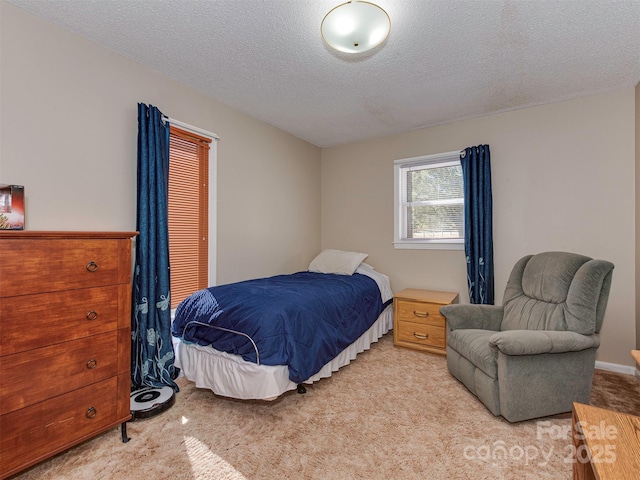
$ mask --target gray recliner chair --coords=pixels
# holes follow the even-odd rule
[[[600,342],[598,334],[601,328],[609,294],[614,264],[572,253],[547,252],[524,257],[514,267],[507,284],[502,306],[457,304],[441,307],[441,313],[446,317],[447,331],[447,362],[449,371],[483,402],[493,414],[514,422],[572,411],[572,401],[589,404],[595,361],[595,354]]]

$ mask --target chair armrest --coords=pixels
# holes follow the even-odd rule
[[[467,304],[454,304],[441,307],[440,312],[446,318],[448,331],[459,329],[481,329],[499,331],[503,316],[503,306]]]
[[[489,338],[490,345],[497,347],[502,353],[508,355],[531,355],[547,353],[561,353],[579,351],[600,346],[600,340],[598,335],[583,335],[575,332],[561,331],[510,330],[496,333]]]

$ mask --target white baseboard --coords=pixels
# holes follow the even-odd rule
[[[640,379],[640,369],[636,368],[635,369],[635,374],[636,378],[638,378],[639,381]]]
[[[602,370],[608,371],[625,374],[634,375],[634,374],[640,378],[640,372],[635,367],[631,366],[611,363],[599,361],[595,361],[595,368]]]

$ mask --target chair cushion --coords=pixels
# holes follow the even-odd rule
[[[490,345],[489,338],[497,332],[491,330],[469,329],[461,329],[459,330],[454,330],[449,333],[447,342],[449,346],[493,379],[497,379],[497,348]]]
[[[504,315],[501,330],[505,331],[510,330],[546,330],[567,331],[568,329],[565,314],[565,303],[556,304],[548,303],[523,295],[512,300],[504,306]]]
[[[522,289],[524,294],[531,298],[537,299],[547,303],[556,304],[565,302],[572,282],[577,272],[583,264],[589,261],[590,257],[562,252],[545,252],[533,256],[526,264],[522,278]]]
[[[585,256],[563,252],[545,252],[536,255],[525,257],[518,262],[514,268],[506,288],[504,300],[504,318],[502,323],[501,330],[549,330],[564,331],[568,330],[566,315],[567,301],[571,285],[579,269],[591,259]],[[580,329],[580,333],[592,333],[595,325],[590,328]]]

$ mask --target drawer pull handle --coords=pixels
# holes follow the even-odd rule
[[[418,312],[414,310],[413,313],[416,317],[425,318],[429,316],[429,312],[423,312],[425,313],[419,312]]]
[[[86,417],[90,419],[95,418],[97,414],[97,410],[93,407],[90,407],[86,412]]]
[[[415,332],[413,334],[415,338],[422,340],[425,340],[429,338],[429,334],[419,334]]]
[[[89,320],[93,320],[97,319],[98,315],[94,310],[90,310],[86,315],[86,318]]]
[[[90,272],[96,272],[98,269],[98,265],[93,261],[92,261],[87,264],[86,269]]]
[[[86,363],[86,367],[89,369],[93,369],[96,368],[98,363],[97,360],[93,359],[91,359]]]

